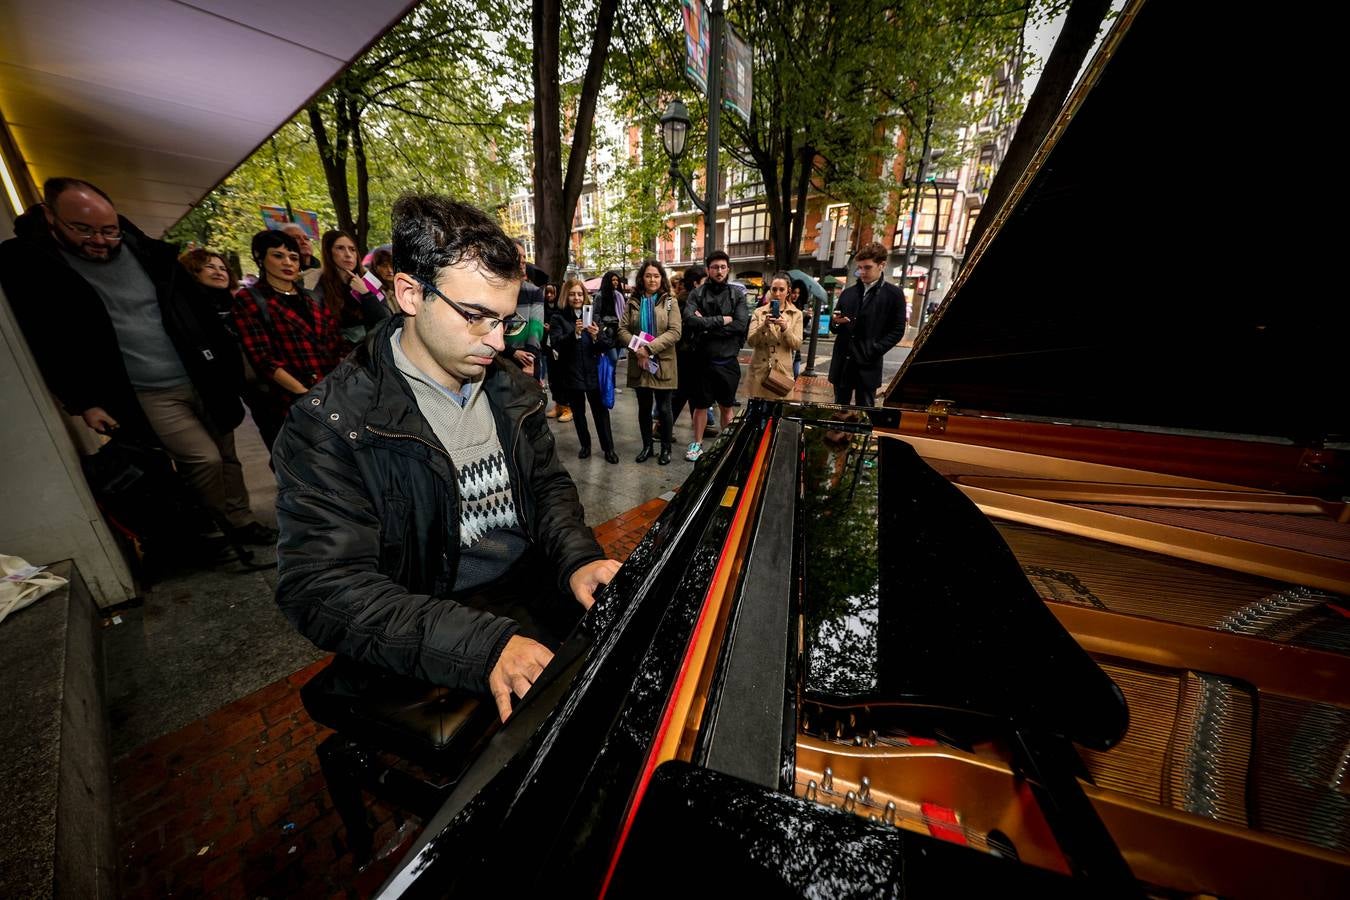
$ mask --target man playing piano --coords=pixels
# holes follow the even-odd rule
[[[390,672],[449,687],[491,693],[503,720],[511,712],[511,695],[523,696],[551,659],[552,651],[620,564],[607,558],[584,521],[575,485],[557,458],[539,386],[504,355],[504,340],[526,324],[515,314],[521,273],[517,248],[493,219],[471,206],[431,195],[403,197],[393,211],[394,296],[402,313],[386,321],[325,379],[295,403],[274,448],[279,528],[277,602],[288,619],[317,646],[337,652],[353,670]]]

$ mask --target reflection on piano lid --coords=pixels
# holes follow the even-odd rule
[[[1348,321],[1343,289],[1318,284],[1318,263],[1309,261],[1306,279],[1292,280],[1293,268],[1263,278],[1256,250],[1280,231],[1274,220],[1316,221],[1315,192],[1278,190],[1280,213],[1267,221],[1244,186],[1261,177],[1239,123],[1251,121],[1253,97],[1233,75],[1260,59],[1263,88],[1279,100],[1281,121],[1292,125],[1311,113],[1321,56],[1305,44],[1317,13],[1218,17],[1193,4],[1131,3],[1113,32],[1045,144],[977,248],[968,250],[961,273],[887,391],[886,404],[920,411],[943,399],[961,411],[1034,420],[1227,435],[1321,449],[1350,439],[1350,414],[1344,358]]]

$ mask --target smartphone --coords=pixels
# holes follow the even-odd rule
[[[590,304],[586,304],[582,306],[582,322],[584,328],[588,328],[592,325],[593,315],[593,306]]]
[[[770,317],[775,318],[779,318],[781,314],[780,309],[780,301],[777,299],[771,299],[770,304]]]

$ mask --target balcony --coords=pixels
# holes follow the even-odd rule
[[[679,247],[664,248],[660,251],[659,260],[666,265],[685,265],[703,261],[701,249],[698,245],[692,245],[687,252],[682,252]]]
[[[726,248],[729,256],[734,260],[761,260],[771,257],[769,240],[758,240],[756,241],[746,241],[731,243]]]

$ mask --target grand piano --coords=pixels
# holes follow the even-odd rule
[[[1251,182],[1242,134],[1252,100],[1233,89],[1239,67],[1280,59],[1261,74],[1286,93],[1310,90],[1278,23],[1155,1],[1127,4],[1043,147],[875,410],[754,401],[704,458],[509,722],[474,754],[379,897],[551,894],[617,897],[739,893],[810,897],[1017,895],[1171,897],[1350,897],[1350,517],[1347,513],[1347,381],[1333,363],[1347,334],[1330,299],[1264,283],[1255,273],[1260,211],[1237,187]]]

